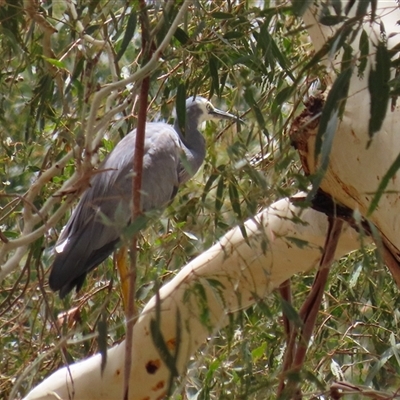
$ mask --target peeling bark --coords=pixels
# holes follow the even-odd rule
[[[364,77],[359,76],[355,70],[351,79],[348,97],[343,115],[336,132],[327,171],[319,188],[340,205],[344,206],[351,210],[357,210],[363,217],[367,217],[367,211],[382,179],[398,155],[400,147],[400,137],[397,133],[397,128],[400,124],[400,107],[389,105],[381,130],[376,133],[371,143],[368,131],[370,102],[371,100],[368,88],[368,74],[374,63],[376,45],[380,36],[380,22],[386,28],[388,49],[392,48],[399,43],[398,35],[400,28],[397,23],[400,18],[400,11],[394,1],[378,1],[377,19],[375,23],[366,23],[362,26],[369,36],[371,52],[368,57],[368,63]],[[391,180],[375,211],[368,219],[380,232],[382,244],[378,243],[385,261],[399,287],[400,283],[400,237],[398,233],[400,214],[394,211],[400,205],[400,180],[397,173]],[[292,141],[299,151],[302,164],[307,174],[315,174],[321,165],[314,160],[315,140],[318,130],[319,114],[322,110],[324,100],[322,96],[310,98],[306,104],[306,109],[295,121],[290,133]],[[318,23],[319,8],[315,7],[303,15],[314,45],[318,51],[334,32],[334,28],[324,26]],[[335,78],[334,66],[341,60],[337,59],[326,60],[326,64],[330,67],[332,80]],[[358,37],[353,42],[357,47]]]

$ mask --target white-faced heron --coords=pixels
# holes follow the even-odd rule
[[[61,234],[56,246],[56,254],[49,279],[50,288],[54,291],[60,291],[60,298],[65,297],[75,286],[77,291],[81,288],[87,273],[96,267],[110,255],[119,244],[122,231],[130,222],[131,216],[133,164],[136,130],[133,130],[118,143],[99,168],[99,173],[95,174]],[[179,185],[187,181],[197,172],[205,157],[205,140],[199,131],[198,126],[205,121],[216,119],[237,119],[234,115],[217,109],[205,98],[197,96],[186,99],[186,114],[184,135],[181,133],[177,121],[174,126],[159,122],[146,123],[141,196],[141,207],[144,212],[165,207],[176,194]]]

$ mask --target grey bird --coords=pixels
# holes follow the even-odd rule
[[[64,298],[75,287],[79,292],[88,273],[103,261],[118,247],[123,229],[130,223],[131,216],[133,163],[136,134],[135,129],[120,141],[99,167],[99,172],[94,175],[62,232],[56,244],[54,261],[49,279],[50,288],[54,291],[59,291],[60,298]],[[184,136],[181,132],[176,121],[174,126],[159,122],[146,122],[141,195],[141,207],[143,212],[157,209],[162,210],[176,195],[179,185],[189,180],[197,171],[203,162],[206,151],[205,140],[198,128],[204,121],[219,119],[238,119],[233,115],[217,109],[205,98],[199,96],[186,99],[186,114]]]

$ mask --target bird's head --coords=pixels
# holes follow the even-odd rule
[[[196,120],[198,125],[206,121],[210,120],[229,119],[242,121],[238,117],[232,114],[225,112],[214,107],[212,103],[203,97],[199,96],[191,97],[186,100],[186,110],[187,118],[191,120]]]

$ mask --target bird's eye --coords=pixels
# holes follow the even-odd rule
[[[210,112],[214,109],[213,108],[211,104],[209,103],[207,103],[206,106],[207,111]]]

